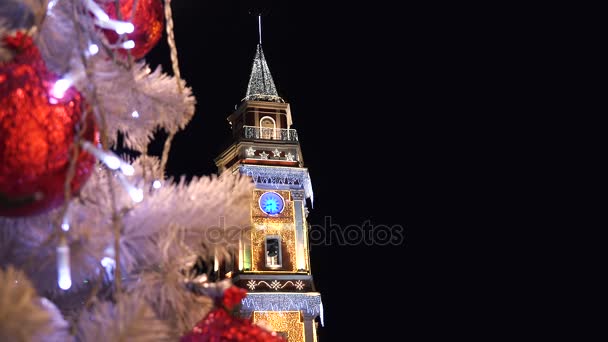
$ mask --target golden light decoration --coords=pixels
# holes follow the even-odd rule
[[[304,341],[304,324],[302,315],[300,311],[281,311],[277,312],[263,311],[254,311],[253,314],[252,319],[254,323],[260,323],[268,326],[277,333],[285,333],[288,341]]]

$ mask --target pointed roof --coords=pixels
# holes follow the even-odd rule
[[[263,52],[261,44],[258,44],[257,47],[246,95],[244,100],[267,101],[274,102],[285,102],[278,94],[273,79],[271,75],[265,58]]]

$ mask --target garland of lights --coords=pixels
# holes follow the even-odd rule
[[[240,168],[241,173],[251,177],[256,185],[272,185],[274,188],[278,189],[283,186],[297,187],[304,190],[307,198],[310,198],[312,204],[314,201],[314,196],[310,176],[306,168],[297,168],[272,167],[252,165],[241,165]]]
[[[248,293],[247,297],[242,300],[242,309],[249,312],[258,311],[297,311],[301,310],[307,315],[312,317],[323,316],[323,309],[320,294],[288,293]]]

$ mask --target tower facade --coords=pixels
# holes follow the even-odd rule
[[[322,306],[320,294],[315,289],[310,267],[307,218],[308,204],[314,202],[312,186],[308,171],[304,165],[297,131],[291,128],[292,118],[290,107],[278,94],[261,47],[258,43],[246,95],[238,107],[228,118],[232,130],[234,142],[214,160],[220,172],[240,173],[251,177],[255,185],[251,195],[251,225],[240,237],[238,252],[231,268],[233,283],[248,290],[248,295],[243,301],[241,316],[250,318],[255,322],[262,322],[291,341],[316,341],[317,316],[322,321]]]

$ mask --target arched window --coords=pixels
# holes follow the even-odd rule
[[[260,130],[261,134],[260,135],[261,139],[276,139],[276,123],[274,119],[268,116],[267,116],[260,118]]]
[[[276,235],[266,235],[265,247],[266,261],[266,266],[272,268],[281,267],[282,265],[281,240],[280,236]]]

